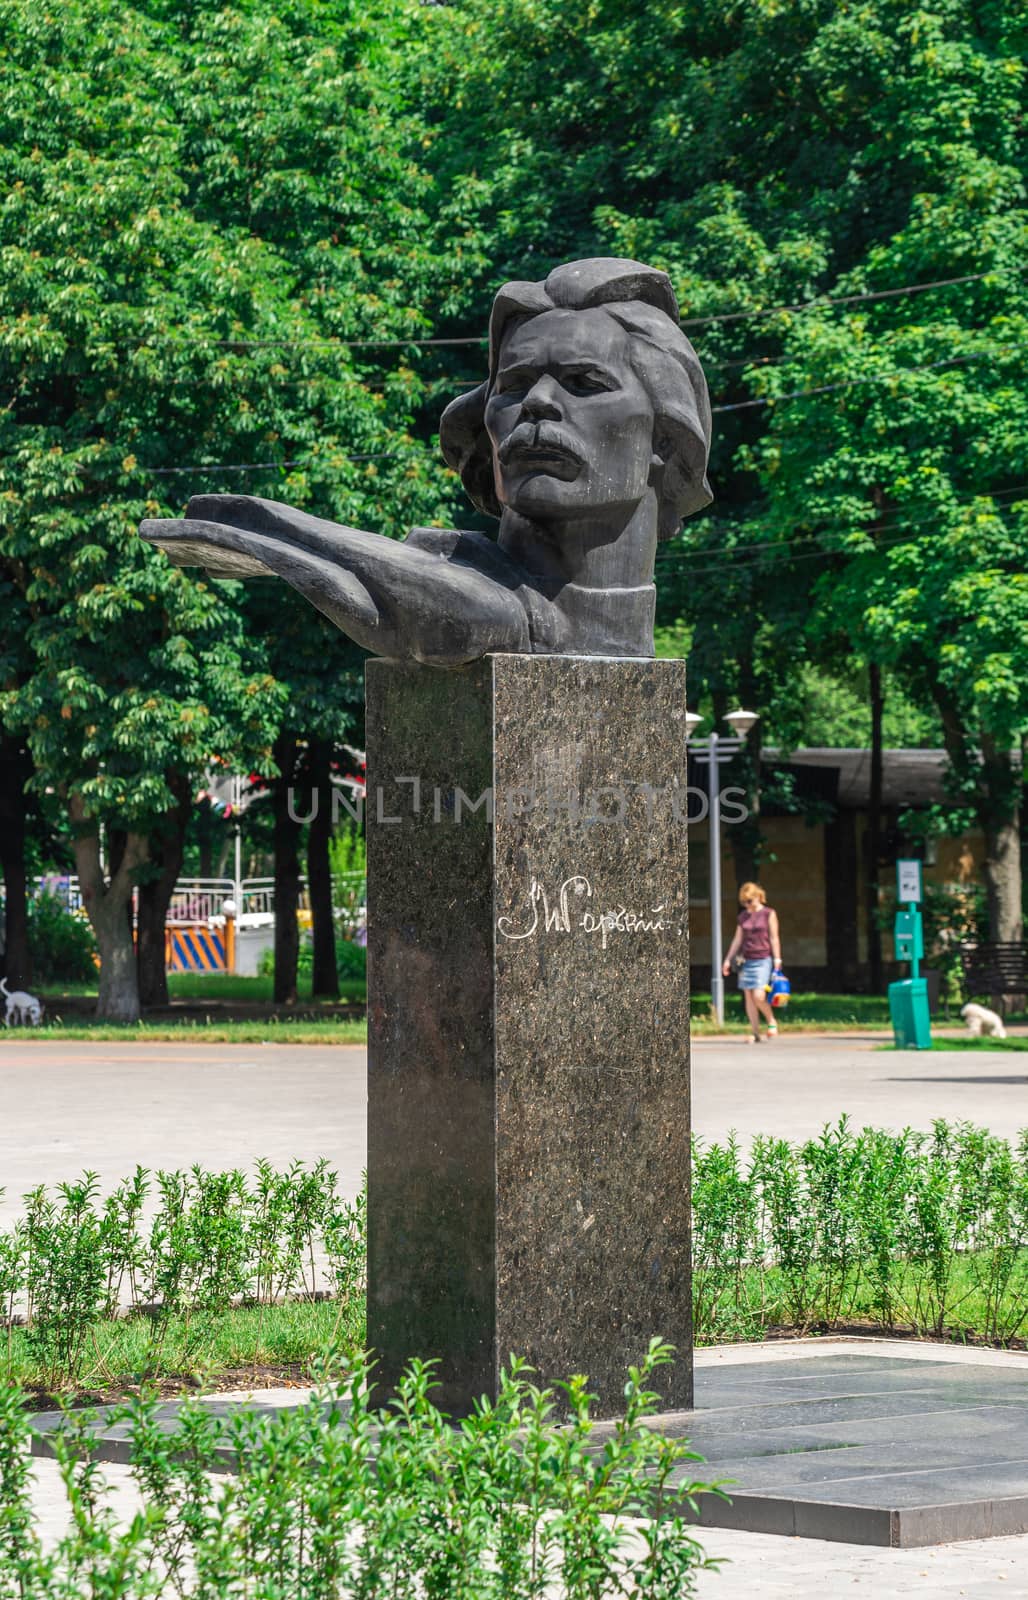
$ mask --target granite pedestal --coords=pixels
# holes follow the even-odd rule
[[[627,1367],[657,1334],[678,1346],[678,1361],[657,1378],[669,1409],[692,1404],[689,1244],[689,1086],[684,663],[644,659],[495,654],[455,671],[376,659],[367,668],[369,1108],[368,1112],[369,1342],[386,1393],[413,1356],[436,1359],[443,1406],[458,1412],[497,1390],[499,1372],[513,1351],[529,1360],[545,1383],[586,1372],[605,1415],[618,1411]]]

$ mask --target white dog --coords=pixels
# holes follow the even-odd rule
[[[961,1013],[971,1036],[977,1038],[983,1035],[999,1039],[1007,1038],[1006,1031],[1002,1020],[999,1015],[990,1009],[974,1003],[969,1003],[962,1008]]]
[[[42,1021],[43,1009],[40,1001],[26,991],[19,990],[13,991],[9,990],[5,979],[0,979],[0,991],[5,1001],[5,1026],[9,1028],[14,1025],[39,1027]]]

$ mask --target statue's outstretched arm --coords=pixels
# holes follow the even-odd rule
[[[344,527],[272,501],[237,495],[201,495],[190,500],[184,520],[145,520],[140,530],[143,537],[161,548],[177,565],[201,565],[218,577],[278,576],[286,580],[356,642],[378,655],[410,658],[440,664],[459,664],[491,651],[524,651],[527,622],[521,605],[510,591],[474,568],[376,534]]]

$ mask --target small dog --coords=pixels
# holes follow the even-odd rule
[[[13,1025],[30,1026],[37,1027],[41,1025],[43,1013],[41,1002],[34,996],[23,990],[9,991],[5,978],[0,980],[0,991],[5,1001],[5,1025],[8,1029]]]
[[[990,1009],[974,1003],[969,1003],[962,1008],[961,1014],[972,1037],[979,1038],[984,1034],[988,1037],[1003,1039],[1007,1037],[1003,1022],[999,1015]]]

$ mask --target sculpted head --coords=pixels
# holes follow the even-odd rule
[[[710,411],[705,380],[693,348],[680,329],[674,293],[667,275],[627,259],[596,259],[560,266],[542,283],[509,283],[497,294],[491,315],[488,381],[447,407],[440,430],[443,453],[479,509],[500,517],[507,511],[544,529],[553,523],[567,529],[583,518],[612,538],[644,501],[653,504],[656,538],[671,538],[685,517],[711,502],[705,471],[710,439]]]
[[[490,654],[525,653],[641,657],[652,656],[656,591],[653,579],[657,540],[671,538],[684,518],[711,501],[706,472],[711,417],[706,385],[694,350],[681,331],[673,289],[665,273],[624,259],[589,259],[557,267],[543,282],[505,284],[492,305],[488,380],[447,407],[440,429],[443,452],[479,508],[501,519],[496,542],[476,530],[414,528],[405,542],[325,521],[303,510],[241,494],[199,495],[191,500],[185,518],[144,522],[141,533],[182,565],[205,565],[215,576],[281,576],[358,643],[375,654],[455,666]]]

